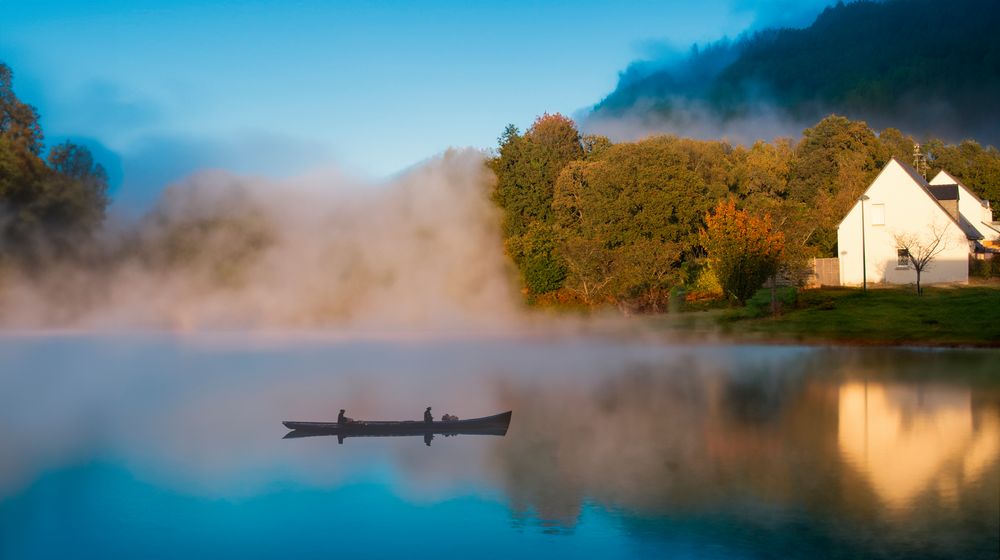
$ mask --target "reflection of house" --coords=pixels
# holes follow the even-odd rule
[[[967,188],[942,170],[929,184],[918,172],[893,157],[838,226],[839,275],[841,285],[860,285],[865,278],[868,282],[902,284],[916,282],[916,274],[900,241],[908,237],[911,246],[929,246],[938,238],[940,251],[922,274],[922,283],[967,282],[970,255],[987,251],[1000,236],[1000,227],[993,220],[989,204],[979,199]]]
[[[970,482],[983,475],[1000,453],[1000,422],[993,415],[984,416],[977,424],[974,420],[969,390],[949,387],[920,387],[875,383],[853,382],[840,388],[838,442],[846,459],[868,478],[876,493],[886,505],[895,508],[904,508],[926,491],[938,492],[945,498],[951,497],[961,481]]]

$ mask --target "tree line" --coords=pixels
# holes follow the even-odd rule
[[[502,228],[506,250],[516,266],[529,302],[594,305],[611,304],[633,311],[663,311],[672,291],[722,291],[737,302],[749,297],[745,283],[749,277],[755,291],[767,276],[782,270],[793,277],[811,257],[836,256],[836,226],[891,157],[912,162],[915,139],[893,128],[875,132],[866,123],[831,114],[804,132],[799,140],[758,141],[750,147],[664,135],[633,142],[614,143],[604,136],[581,135],[573,120],[558,114],[543,114],[523,133],[510,124],[499,138],[499,146],[488,164],[498,177],[493,197],[503,213]],[[969,140],[953,146],[936,139],[925,139],[921,146],[930,175],[943,167],[994,205],[1000,204],[1000,151]],[[709,265],[715,254],[729,254],[747,262]],[[757,255],[746,255],[747,247],[760,247]],[[768,248],[780,246],[780,255]]]
[[[86,252],[94,235],[103,222],[108,201],[107,191],[108,181],[104,168],[96,162],[86,147],[68,141],[45,150],[44,136],[36,109],[18,99],[13,90],[13,74],[9,66],[0,61],[0,265],[11,262],[26,269],[37,268],[52,259],[82,258]]]
[[[765,278],[781,271],[792,276],[809,257],[836,255],[836,225],[891,156],[912,161],[914,138],[892,128],[875,133],[866,123],[832,115],[805,130],[799,140],[782,139],[745,146],[667,136],[617,144],[602,136],[581,135],[574,122],[561,115],[542,115],[523,133],[512,125],[503,130],[496,153],[487,161],[497,178],[493,197],[502,211],[502,231],[506,251],[518,269],[527,299],[535,303],[612,304],[635,311],[662,311],[674,291],[723,293],[740,302]],[[92,263],[106,257],[93,242],[103,222],[108,202],[106,173],[85,147],[68,142],[46,149],[37,111],[14,95],[11,68],[0,62],[0,271],[10,265],[31,273],[58,259]],[[1000,204],[1000,152],[970,140],[954,145],[928,138],[921,144],[930,175],[943,167],[995,206]],[[125,243],[118,252],[163,255],[167,261],[189,254],[193,235],[255,220],[252,212],[237,206],[230,209],[235,220],[208,218],[158,236],[159,244]],[[239,226],[233,229],[249,250],[263,243],[259,228]],[[730,255],[724,264],[717,255]]]

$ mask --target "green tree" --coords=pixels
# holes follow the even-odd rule
[[[64,207],[60,211],[65,214],[63,218],[52,223],[54,229],[63,228],[85,238],[103,223],[108,199],[107,195],[108,181],[107,174],[103,166],[96,162],[87,148],[67,141],[52,148],[49,152],[47,159],[52,172],[46,180],[50,189],[58,194],[50,205]],[[53,202],[58,198],[60,203]]]
[[[601,135],[586,135],[581,138],[581,142],[585,159],[593,159],[599,157],[602,153],[613,145],[613,144],[608,137]]]
[[[35,109],[20,101],[13,92],[11,69],[0,62],[0,257],[17,259],[23,265],[35,266],[48,257],[78,256],[89,246],[93,234],[103,221],[107,200],[107,175],[86,148],[67,142],[50,150],[47,163],[41,159],[43,136]]]
[[[508,126],[500,138],[497,156],[490,161],[490,166],[498,178],[494,197],[503,212],[502,228],[506,249],[520,272],[525,286],[531,294],[542,294],[559,289],[565,276],[565,266],[553,252],[552,211],[553,189],[560,172],[567,164],[584,156],[580,135],[573,121],[559,114],[542,114],[522,136],[512,124]]]
[[[789,187],[789,175],[793,151],[790,140],[786,139],[779,139],[772,143],[757,140],[749,150],[741,154],[737,168],[740,198],[753,200],[758,203],[767,203],[787,198]]]
[[[911,163],[913,158],[913,149],[916,142],[912,136],[903,134],[900,130],[893,128],[888,128],[880,132],[878,138],[888,159],[890,157],[895,157],[904,162]]]
[[[670,287],[684,282],[683,264],[698,252],[698,231],[704,213],[713,201],[725,195],[728,172],[715,156],[728,150],[719,143],[690,141],[665,136],[610,146],[593,160],[573,163],[565,168],[557,181],[553,203],[559,254],[567,264],[566,288],[591,305],[610,301],[639,310],[661,310]]]
[[[863,121],[852,121],[842,116],[830,115],[805,132],[795,151],[790,168],[789,199],[808,205],[813,209],[813,219],[816,226],[809,242],[820,254],[834,256],[836,249],[836,226],[888,160],[888,156],[872,130]]]
[[[17,147],[24,149],[35,155],[39,155],[43,147],[43,135],[39,122],[39,117],[35,108],[20,101],[13,90],[13,71],[4,63],[0,61],[0,133]]]

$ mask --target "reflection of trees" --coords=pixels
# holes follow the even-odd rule
[[[751,488],[762,495],[769,495],[795,477],[776,472],[797,466],[791,455],[803,456],[803,450],[786,445],[789,437],[812,435],[825,424],[830,441],[810,443],[835,449],[835,407],[830,414],[819,414],[815,402],[803,406],[792,398],[811,387],[792,388],[774,376],[734,379],[719,375],[633,371],[591,386],[569,384],[554,389],[552,394],[532,388],[506,387],[504,397],[517,412],[518,431],[502,449],[501,459],[509,492],[516,505],[536,508],[540,517],[572,523],[584,499],[646,511],[657,511],[667,507],[692,508],[725,501]],[[789,495],[795,491],[787,487],[780,494]]]
[[[985,507],[976,495],[995,475],[1000,447],[987,445],[1000,439],[1000,413],[995,409],[974,409],[969,390],[964,388],[964,400],[954,401],[955,389],[925,388],[925,393],[947,405],[948,411],[907,406],[893,414],[900,424],[884,443],[886,461],[861,470],[844,454],[843,425],[857,420],[849,401],[854,376],[878,365],[852,358],[833,361],[821,353],[801,363],[789,365],[784,374],[764,369],[758,372],[722,372],[632,370],[591,384],[583,380],[540,386],[504,385],[500,399],[515,411],[515,428],[498,451],[503,482],[516,508],[569,527],[574,525],[585,502],[644,515],[709,515],[724,511],[751,525],[762,523],[750,510],[806,511],[804,519],[827,540],[856,542],[858,531],[896,536],[906,543],[905,531],[942,520],[961,526],[973,522],[969,514]],[[929,488],[947,487],[948,499],[925,500],[904,513],[906,524],[885,510],[886,499],[878,480],[892,481],[906,474],[892,458],[899,450],[892,443],[911,449],[921,461],[951,465],[948,477],[925,475],[906,491],[923,497]],[[934,443],[949,439],[955,423],[938,421],[956,415],[964,420],[963,443],[949,446]],[[963,546],[956,530],[953,541],[940,546]]]
[[[694,377],[676,378],[667,383],[664,377],[640,373],[621,377],[595,387],[573,386],[558,387],[558,396],[520,387],[506,386],[503,399],[515,403],[519,433],[502,450],[501,460],[511,499],[517,507],[535,507],[540,518],[572,523],[584,499],[595,499],[605,503],[626,503],[639,507],[653,507],[658,500],[656,491],[687,490],[674,482],[695,477],[697,473],[684,470],[699,467],[693,455],[697,452],[700,427],[690,423],[700,421],[696,411],[704,407],[707,398],[706,387]],[[648,484],[656,480],[654,489]]]

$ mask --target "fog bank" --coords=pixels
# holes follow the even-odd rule
[[[518,313],[516,291],[500,239],[498,211],[489,199],[493,179],[480,152],[465,150],[445,153],[382,185],[364,184],[336,175],[276,181],[239,177],[217,171],[198,174],[167,189],[152,212],[137,225],[118,232],[107,232],[87,265],[53,262],[32,273],[7,269],[0,278],[0,324],[9,328],[67,327],[109,329],[136,327],[179,329],[322,327],[349,329],[402,329],[500,327],[511,324]]]
[[[778,138],[799,138],[802,132],[824,116],[821,111],[817,111],[817,116],[810,119],[796,118],[766,100],[762,100],[754,104],[753,109],[740,116],[723,117],[705,102],[674,97],[670,102],[672,109],[667,113],[656,110],[658,101],[650,99],[638,101],[629,109],[611,114],[600,112],[586,112],[576,116],[584,133],[606,136],[614,142],[634,142],[653,136],[666,134],[702,140],[726,140],[732,143],[748,146],[759,140],[772,141]]]

